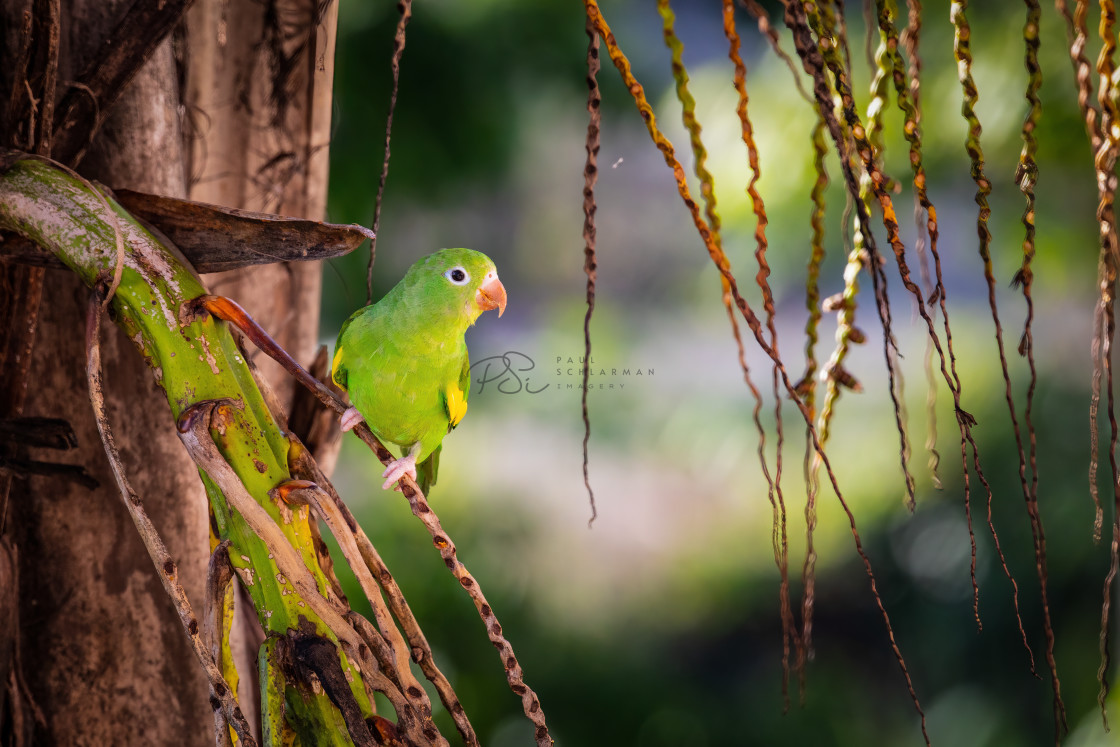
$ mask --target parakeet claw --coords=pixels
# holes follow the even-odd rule
[[[364,419],[355,407],[351,406],[345,411],[341,417],[341,428],[342,432],[348,432]]]
[[[411,454],[404,457],[392,461],[383,473],[383,477],[387,478],[383,485],[383,489],[388,489],[403,476],[407,474],[415,481],[417,476],[416,467],[416,458],[415,454]]]

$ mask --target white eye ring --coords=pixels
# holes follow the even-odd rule
[[[461,286],[467,284],[470,280],[470,275],[462,266],[457,266],[448,270],[444,273],[444,277],[454,285]]]

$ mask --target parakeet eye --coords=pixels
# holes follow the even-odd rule
[[[463,285],[467,283],[470,278],[469,274],[461,267],[457,266],[450,269],[443,274],[453,285]]]

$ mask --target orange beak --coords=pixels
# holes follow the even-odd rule
[[[477,292],[476,297],[476,303],[481,310],[498,309],[499,317],[503,314],[507,301],[506,290],[495,273],[486,279]]]

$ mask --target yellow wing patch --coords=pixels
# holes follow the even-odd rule
[[[451,426],[454,427],[461,421],[467,410],[467,402],[461,389],[455,384],[450,384],[446,392],[447,409]]]
[[[337,379],[337,374],[341,361],[343,350],[342,346],[338,345],[332,361],[331,370],[331,378],[337,383],[339,383]]]

